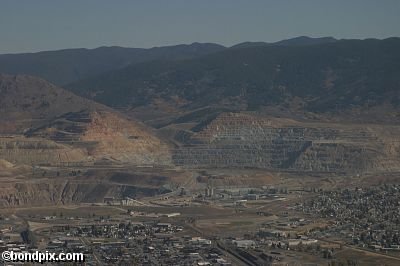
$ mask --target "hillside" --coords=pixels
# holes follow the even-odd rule
[[[184,144],[178,149],[174,150],[173,159],[176,164],[185,167],[210,168],[257,168],[274,169],[284,171],[319,173],[354,173],[399,171],[400,145],[399,139],[400,127],[388,125],[384,127],[380,125],[327,123],[321,122],[301,122],[291,119],[286,119],[260,115],[247,112],[240,113],[222,113],[197,132],[181,131],[176,132],[174,138],[183,140]]]
[[[48,51],[35,53],[13,54],[0,55],[0,73],[17,74],[26,74],[41,77],[58,85],[63,85],[85,78],[97,75],[107,71],[118,69],[136,63],[155,60],[175,60],[191,58],[223,50],[225,47],[216,44],[202,43],[194,43],[189,45],[180,45],[161,47],[156,47],[148,49],[136,48],[110,47],[102,47],[94,49],[68,49],[56,51]]]
[[[67,112],[78,112],[85,109],[92,110],[101,105],[86,99],[79,97],[68,91],[61,89],[50,83],[42,79],[24,75],[11,76],[11,75],[0,74],[0,110],[3,115],[0,119],[4,120],[39,119],[52,119]]]
[[[335,38],[331,37],[326,37],[314,38],[306,36],[301,36],[297,37],[283,40],[276,42],[271,43],[263,42],[246,42],[240,43],[231,47],[232,48],[244,48],[260,46],[300,46],[315,45],[320,44],[331,43],[337,41]]]
[[[0,73],[17,74],[26,74],[41,77],[51,82],[60,86],[83,79],[95,76],[110,71],[119,69],[129,65],[157,60],[181,60],[199,57],[224,50],[225,46],[211,43],[193,43],[188,45],[183,44],[179,45],[159,47],[155,47],[147,49],[142,48],[106,47],[101,47],[94,49],[67,49],[55,51],[46,51],[34,53],[10,54],[0,55]],[[336,40],[330,37],[318,38],[313,38],[302,36],[300,37],[280,41],[273,43],[266,43],[260,42],[256,43],[248,42],[232,46],[235,47],[240,47],[266,45],[310,45],[331,42]]]
[[[137,107],[151,104],[157,99],[185,110],[193,110],[212,105],[241,110],[259,110],[265,107],[278,106],[292,111],[322,113],[341,112],[348,110],[387,106],[388,110],[398,110],[400,103],[400,38],[392,38],[383,40],[343,40],[315,45],[295,46],[261,46],[238,49],[231,49],[194,59],[179,61],[156,61],[133,65],[117,71],[109,72],[91,79],[87,79],[68,85],[73,92],[110,106],[119,107]]]
[[[151,130],[138,122],[127,118],[104,106],[82,98],[40,79],[29,76],[20,76],[0,75],[0,125],[0,158],[15,164],[29,164],[60,165],[74,163],[83,164],[106,160],[122,163],[128,162],[133,165],[152,164],[168,164],[169,160],[168,146],[155,136]]]

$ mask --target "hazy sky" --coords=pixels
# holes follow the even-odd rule
[[[150,47],[183,43],[202,42],[213,42],[225,45],[230,45],[245,41],[275,41],[296,36],[305,35],[316,37],[331,36],[338,38],[384,38],[392,36],[400,36],[400,0],[63,0],[0,0],[0,53],[22,52],[81,47],[92,48],[102,46]]]

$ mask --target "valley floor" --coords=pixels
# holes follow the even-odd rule
[[[9,168],[9,172],[18,171],[19,175],[1,177],[3,206],[0,210],[1,242],[5,249],[12,247],[61,251],[78,249],[86,254],[89,261],[96,265],[119,263],[128,265],[136,261],[175,263],[207,263],[216,264],[224,262],[234,265],[265,265],[269,263],[295,265],[340,265],[398,265],[400,258],[396,243],[399,229],[395,219],[398,209],[390,199],[397,198],[398,173],[347,176],[343,175],[307,175],[299,173],[243,169],[239,170],[228,169],[200,170],[154,169],[100,166],[87,168],[37,168],[33,174],[31,170]],[[366,212],[369,216],[358,217],[360,221],[374,219],[379,228],[365,228],[350,218],[367,204],[359,200],[366,197],[361,193],[377,195],[377,199],[370,197],[369,205],[377,207],[382,199],[387,199],[387,209]],[[391,224],[379,222],[379,214],[394,217]],[[20,233],[29,230],[32,240],[22,239]],[[382,234],[382,230],[392,238],[389,243]]]

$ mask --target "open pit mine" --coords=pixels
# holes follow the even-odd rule
[[[400,171],[400,127],[395,125],[356,124],[298,121],[287,118],[279,118],[252,112],[222,112],[214,119],[190,129],[180,129],[167,136],[160,130],[151,128],[133,118],[117,112],[110,108],[75,95],[35,77],[0,75],[0,108],[1,112],[0,151],[2,188],[0,197],[2,206],[102,202],[106,196],[115,198],[146,196],[178,191],[180,187],[202,189],[202,185],[193,179],[201,171],[221,171],[236,169],[242,171],[258,170],[267,172],[305,175],[309,173],[349,175],[395,172]],[[146,177],[146,182],[133,181],[128,178],[121,182],[118,177],[140,172]]]

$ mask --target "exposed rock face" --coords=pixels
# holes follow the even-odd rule
[[[37,78],[26,76],[18,76],[0,75],[0,111],[2,115],[0,119],[0,159],[4,159],[16,164],[43,165],[53,165],[77,163],[86,164],[105,159],[135,165],[167,165],[171,162],[168,146],[155,136],[151,130],[138,122],[126,118],[107,107],[82,98]]]
[[[149,128],[134,120],[129,119],[107,107],[82,98],[37,78],[26,76],[16,76],[0,75],[0,206],[44,205],[65,204],[88,202],[103,202],[103,197],[108,196],[117,198],[153,195],[159,192],[160,187],[132,184],[121,184],[117,182],[100,181],[96,178],[87,181],[88,175],[79,180],[55,170],[51,174],[46,169],[73,169],[77,166],[91,166],[97,163],[107,163],[128,164],[132,166],[165,165],[171,163],[169,147],[158,138]],[[54,177],[50,179],[46,179],[50,175]]]
[[[0,159],[0,170],[4,170],[9,169],[14,167],[15,166],[11,163],[5,160]]]
[[[176,150],[173,156],[174,162],[179,165],[190,167],[208,168],[219,167],[238,167],[276,169],[299,171],[334,172],[356,172],[398,170],[400,166],[398,142],[398,138],[400,131],[400,127],[391,127],[384,135],[379,126],[371,126],[367,128],[363,125],[357,126],[317,123],[302,123],[286,119],[264,118],[246,114],[228,113],[219,116],[200,132],[193,134],[183,147]]]
[[[57,165],[63,163],[83,162],[88,161],[87,153],[84,149],[73,148],[66,145],[58,144],[53,141],[43,139],[19,137],[17,138],[0,138],[0,158],[6,159],[8,161],[15,164],[22,164],[33,165],[44,164]]]
[[[0,186],[0,207],[24,206],[45,205],[51,205],[58,204],[60,205],[78,203],[99,203],[103,202],[104,197],[113,197],[120,200],[124,197],[129,197],[134,198],[138,196],[151,196],[158,193],[160,189],[154,188],[141,188],[133,186],[103,183],[76,181],[54,180],[49,180],[45,182],[17,182],[7,183],[3,182]]]
[[[107,156],[111,159],[117,160],[123,162],[127,162],[139,165],[166,165],[171,163],[169,151],[167,145],[163,143],[142,126],[132,124],[112,113],[100,113],[96,112],[91,114],[91,120],[87,127],[87,129],[81,138],[82,141],[98,143],[90,151],[90,155],[97,157]]]
[[[30,130],[26,133],[28,136],[49,139],[57,143],[61,143],[65,146],[72,147],[82,150],[86,154],[86,158],[80,161],[93,161],[105,159],[122,163],[128,163],[136,165],[166,165],[171,164],[171,160],[168,146],[159,139],[153,135],[153,133],[142,125],[128,120],[114,113],[100,110],[98,111],[88,112],[70,113],[54,120],[48,125]],[[59,160],[63,163],[68,161]]]

